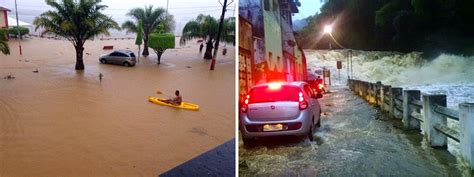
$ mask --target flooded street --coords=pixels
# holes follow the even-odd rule
[[[132,40],[100,41],[88,41],[85,46],[84,57],[85,71],[74,71],[75,53],[72,44],[66,41],[33,38],[22,41],[23,57],[18,56],[17,42],[13,40],[9,42],[12,55],[0,55],[0,176],[127,176],[155,176],[197,156],[233,138],[234,134],[234,108],[235,69],[234,48],[228,47],[228,53],[225,57],[219,52],[215,71],[209,71],[210,60],[203,60],[198,51],[198,46],[193,42],[181,48],[167,50],[162,57],[162,64],[157,66],[156,55],[150,48],[150,56],[140,58],[140,63],[133,67],[99,64],[98,57],[111,51],[101,49],[105,45],[114,45],[114,49],[122,49],[129,48],[136,53],[137,47]],[[184,101],[199,104],[200,111],[191,111],[156,105],[148,102],[148,96],[156,96],[165,98],[173,94],[175,90],[180,90]],[[15,79],[2,79],[9,74],[14,75]],[[101,72],[104,76],[101,83],[98,76]],[[165,93],[157,96],[157,90]],[[38,69],[37,73],[31,72]]]
[[[276,137],[260,139],[256,146],[249,148],[244,146],[242,141],[239,142],[239,171],[241,176],[462,176],[456,166],[456,158],[444,150],[432,149],[418,132],[408,132],[401,129],[401,120],[392,120],[355,95],[345,87],[332,88],[332,93],[327,94],[320,100],[322,111],[321,127],[316,133],[316,141],[310,143],[307,139],[292,137]]]

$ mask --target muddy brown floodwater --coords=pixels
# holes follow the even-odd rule
[[[138,50],[133,40],[87,41],[84,53],[86,70],[78,72],[74,71],[75,53],[72,44],[67,41],[33,38],[22,41],[23,57],[18,55],[17,41],[10,40],[11,56],[0,55],[0,176],[37,176],[156,176],[234,137],[234,122],[235,69],[234,48],[229,48],[226,57],[219,52],[216,70],[209,71],[209,61],[202,59],[198,52],[198,45],[194,42],[180,48],[167,50],[162,57],[162,65],[157,65],[156,54],[150,49],[150,56],[140,59],[140,63],[134,67],[100,64],[97,57],[110,51],[101,50],[103,45],[114,45],[114,48]],[[200,111],[189,111],[160,106],[148,102],[147,97],[155,95],[158,90],[171,96],[177,88],[181,91],[184,101],[200,104]],[[10,73],[16,78],[8,80],[2,78]],[[99,80],[100,72],[104,76],[100,84]]]

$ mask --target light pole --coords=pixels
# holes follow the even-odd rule
[[[224,19],[227,6],[229,6],[235,0],[231,0],[229,4],[228,2],[227,4],[228,0],[224,0],[224,1],[222,4],[220,0],[219,1],[223,7],[221,15],[220,20],[218,31],[218,33],[216,37],[216,41],[214,51],[212,58],[210,69],[210,70],[214,70],[215,66],[217,53],[219,45],[221,34],[223,27]]]
[[[353,75],[352,60],[352,51],[350,48],[348,52],[349,53],[350,65],[350,78],[353,79]]]
[[[331,26],[333,25],[326,25],[324,28],[324,32],[325,34],[329,34],[329,35],[338,46],[342,48],[346,48],[344,47],[340,44],[339,44],[332,34],[333,27]]]
[[[344,49],[346,47],[344,47],[340,44],[337,41],[332,34],[333,27],[331,26],[333,25],[326,25],[324,28],[324,34],[328,34],[338,46]],[[348,53],[348,57],[347,62],[349,66],[349,62],[350,64],[350,77],[349,74],[349,67],[348,65],[347,67],[348,73],[347,73],[350,78],[352,79],[353,77],[352,72],[353,74],[352,67],[352,50],[349,49]]]
[[[22,38],[20,32],[19,25],[18,14],[17,5],[17,1],[15,0],[15,11],[16,15],[17,31],[18,38],[19,40],[18,39],[19,44],[19,48],[20,56],[22,55],[21,40]]]

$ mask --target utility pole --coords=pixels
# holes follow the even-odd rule
[[[346,70],[347,78],[348,79],[350,79],[350,74],[349,65],[350,67],[349,60],[349,50],[346,54],[346,68],[347,72]]]
[[[223,7],[222,12],[220,20],[218,33],[216,39],[215,48],[213,54],[212,60],[210,68],[210,70],[214,70],[215,66],[216,58],[218,50],[220,39],[220,38],[222,31],[225,14],[227,6],[231,4],[233,1],[233,0],[228,4],[227,5],[227,0],[224,0],[224,3],[221,3],[220,0],[219,0],[219,4],[220,2]]]
[[[167,19],[168,14],[169,0],[167,0],[166,14],[165,18],[166,17]]]
[[[17,30],[17,34],[19,38],[18,43],[19,41],[19,47],[20,57],[22,54],[21,39],[22,39],[19,28],[18,12],[17,7],[17,0],[15,0],[15,8],[16,16]]]
[[[349,49],[349,53],[350,67],[350,78],[353,79],[353,71],[352,56],[352,51],[353,50]]]

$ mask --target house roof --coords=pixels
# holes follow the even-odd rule
[[[0,5],[0,11],[12,11],[8,9],[7,8],[3,7],[2,7]]]
[[[9,26],[17,26],[17,21],[16,19],[8,16],[8,22]],[[19,24],[18,26],[31,26],[31,24],[25,22],[20,20],[18,20],[18,24]]]

